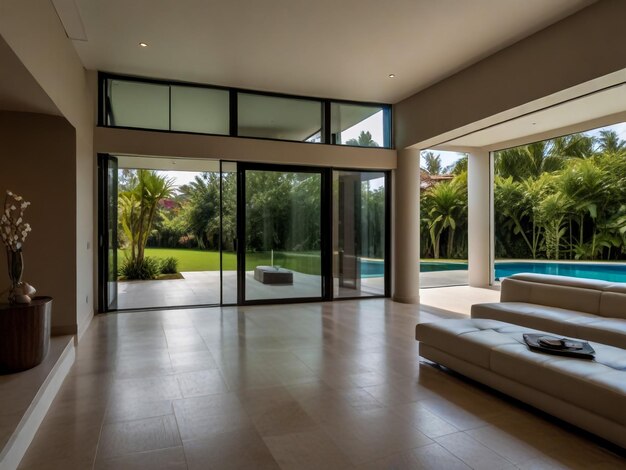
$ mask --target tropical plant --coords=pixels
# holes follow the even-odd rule
[[[618,135],[614,130],[601,130],[599,133],[600,135],[597,140],[599,153],[602,153],[612,155],[619,155],[624,156],[626,153],[626,141],[621,140]]]
[[[348,145],[367,147],[379,147],[379,144],[373,140],[371,133],[368,131],[361,131],[357,139],[352,138],[346,141],[345,144]]]
[[[121,265],[119,268],[119,276],[127,280],[146,280],[155,279],[161,272],[161,265],[159,259],[152,257],[145,257],[141,260],[135,259],[134,261],[127,257],[123,260]]]
[[[427,172],[431,175],[438,175],[442,174],[443,170],[441,156],[431,151],[426,151],[421,153],[421,159],[423,164],[422,169]]]
[[[161,274],[176,274],[178,271],[178,259],[174,257],[168,257],[160,260],[159,268]]]
[[[433,251],[433,257],[437,260],[440,256],[440,244],[442,236],[446,231],[447,238],[446,255],[452,258],[455,238],[455,233],[461,220],[466,220],[466,195],[467,193],[463,178],[456,177],[454,180],[442,182],[428,189],[424,194],[423,214],[422,218],[428,230]]]
[[[144,256],[146,244],[154,223],[160,201],[172,195],[174,185],[173,180],[160,175],[156,171],[137,169],[135,184],[127,191],[120,193],[118,200],[121,224],[128,244],[127,258],[131,268],[129,272],[141,273],[145,269]]]

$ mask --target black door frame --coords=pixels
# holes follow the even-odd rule
[[[111,245],[117,246],[117,230],[112,231],[113,242],[109,237],[109,228],[111,224],[109,203],[113,200],[114,206],[113,212],[117,213],[117,196],[118,190],[117,171],[114,172],[115,180],[113,184],[109,186],[109,173],[111,169],[117,170],[118,164],[117,157],[99,153],[97,157],[98,171],[97,170],[98,186],[98,286],[98,312],[102,313],[117,310],[117,291],[114,300],[109,297],[109,285],[111,261],[109,257]],[[113,250],[113,266],[117,270],[117,251]],[[108,190],[113,187],[113,196]],[[117,223],[117,216],[115,222]]]
[[[173,309],[221,306],[269,304],[281,304],[380,298],[389,297],[391,292],[391,241],[392,237],[391,216],[391,179],[389,170],[349,168],[340,168],[245,162],[220,159],[220,227],[223,219],[223,190],[222,185],[223,163],[237,164],[237,212],[236,216],[237,224],[235,241],[237,257],[237,303],[223,303],[223,291],[222,233],[220,229],[220,304],[140,308],[131,310]],[[320,214],[321,248],[321,297],[245,300],[245,170],[312,173],[321,175],[321,209]],[[333,194],[332,181],[333,171],[379,172],[384,174],[385,184],[385,269],[384,294],[348,297],[334,297],[332,255]],[[98,170],[97,174],[98,190],[98,312],[120,311],[116,305],[111,309],[108,290],[110,241],[108,236],[109,218],[109,197],[108,182],[110,163],[114,161],[117,167],[117,158],[109,154],[99,152],[97,156]]]
[[[237,188],[238,192],[237,205],[237,283],[238,305],[258,305],[315,302],[332,300],[332,265],[330,252],[332,239],[332,202],[330,198],[332,194],[331,182],[332,176],[332,169],[323,167],[260,163],[252,162],[238,162]],[[246,199],[245,184],[245,171],[267,171],[317,174],[321,175],[320,196],[320,245],[321,267],[321,291],[319,297],[306,297],[294,298],[246,300],[245,293],[245,246],[246,216],[245,203]]]

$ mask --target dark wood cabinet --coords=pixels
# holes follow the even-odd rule
[[[41,363],[48,353],[50,338],[52,297],[36,297],[28,304],[0,304],[0,373],[5,374],[29,369]]]

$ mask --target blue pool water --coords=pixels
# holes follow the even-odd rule
[[[497,262],[495,266],[496,276],[496,280],[518,273],[523,272],[558,275],[595,279],[616,282],[626,282],[626,264],[614,264],[574,263],[560,263],[548,262],[544,263],[530,262]]]
[[[454,270],[467,270],[467,263],[459,262],[458,263],[452,262],[420,262],[420,268],[421,272],[445,271]],[[380,277],[384,275],[384,262],[377,260],[361,259],[360,261],[362,277]]]
[[[522,272],[559,275],[604,280],[614,282],[626,282],[626,264],[569,263],[543,262],[515,262],[497,261],[495,265],[495,274],[496,280]],[[446,271],[453,270],[467,270],[467,263],[461,262],[420,262],[420,272]],[[384,275],[384,262],[376,260],[367,260],[361,259],[361,272],[363,277],[380,277]]]

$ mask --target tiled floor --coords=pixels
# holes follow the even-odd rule
[[[418,308],[381,299],[314,304],[123,313],[97,317],[78,347],[77,361],[20,466],[24,469],[313,469],[403,469],[624,468],[625,461],[587,438],[485,390],[419,361],[413,332],[416,322],[437,319],[433,314],[419,312]]]

